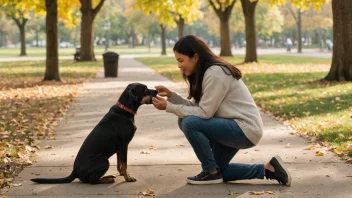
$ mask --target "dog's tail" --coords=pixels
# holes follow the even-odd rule
[[[64,183],[68,183],[72,182],[76,177],[77,179],[77,176],[74,170],[73,170],[71,174],[67,177],[63,178],[37,178],[31,179],[31,181],[42,184],[53,184]]]

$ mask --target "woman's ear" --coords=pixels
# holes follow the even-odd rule
[[[193,61],[196,62],[198,62],[199,57],[197,53],[195,53],[193,57]]]

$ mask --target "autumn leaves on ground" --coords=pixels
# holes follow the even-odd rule
[[[24,166],[32,164],[30,158],[37,149],[40,149],[38,145],[40,140],[44,139],[55,140],[55,135],[53,132],[57,119],[63,116],[65,112],[76,95],[78,90],[82,87],[82,83],[87,81],[95,76],[97,72],[102,66],[102,62],[84,63],[74,63],[71,61],[60,61],[60,72],[63,82],[42,82],[45,65],[45,61],[29,61],[21,62],[1,63],[0,70],[0,173],[0,188],[7,185],[12,185],[13,176],[21,170]]]
[[[326,76],[330,67],[330,59],[324,59],[281,56],[267,56],[259,57],[260,63],[238,65],[238,67],[243,73],[243,79],[250,90],[258,106],[265,112],[272,115],[285,124],[291,127],[297,131],[297,135],[303,136],[311,140],[313,145],[307,149],[313,150],[315,142],[322,144],[342,157],[348,160],[352,157],[352,86],[350,82],[341,83],[331,82],[321,82],[320,80]],[[181,81],[183,80],[177,67],[176,61],[172,58],[139,58],[138,60],[151,67],[161,74],[174,81]],[[234,56],[236,57],[225,59],[232,63],[241,63],[244,57]],[[317,155],[323,155],[323,153],[317,153]]]

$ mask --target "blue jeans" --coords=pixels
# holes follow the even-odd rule
[[[242,130],[234,120],[221,118],[202,119],[196,116],[187,116],[184,118],[178,120],[179,126],[192,146],[195,153],[202,165],[203,171],[208,172],[220,168],[224,181],[229,181],[249,179],[264,179],[264,164],[246,164],[236,163],[228,164],[231,160],[240,149],[246,149],[255,146],[244,134]]]

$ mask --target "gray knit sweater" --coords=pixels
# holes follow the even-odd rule
[[[256,105],[248,89],[241,79],[239,80],[235,79],[232,75],[227,75],[220,66],[214,65],[207,69],[204,75],[202,86],[202,94],[200,102],[198,103],[186,99],[174,92],[172,94],[168,101],[166,112],[172,113],[182,118],[189,115],[197,116],[203,119],[208,119],[213,117],[233,119],[236,121],[248,139],[255,145],[260,141],[263,133],[263,125],[261,117]]]

